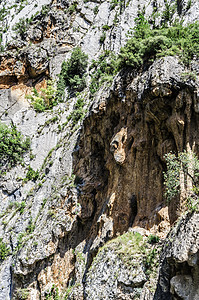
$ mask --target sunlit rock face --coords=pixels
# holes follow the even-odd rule
[[[161,209],[166,205],[163,196],[163,172],[165,168],[165,162],[164,155],[171,151],[182,151],[184,146],[198,148],[198,143],[194,136],[194,129],[197,123],[193,125],[191,116],[195,115],[195,121],[198,113],[194,110],[195,94],[192,89],[192,83],[183,83],[181,75],[184,71],[183,67],[176,58],[168,57],[155,62],[146,72],[137,77],[128,78],[126,85],[122,85],[124,75],[119,75],[114,84],[113,89],[105,100],[102,94],[100,100],[106,103],[106,107],[102,111],[99,102],[91,111],[90,115],[85,121],[77,152],[75,152],[75,169],[77,173],[84,181],[84,186],[82,190],[95,194],[96,205],[100,213],[105,198],[107,202],[105,209],[113,220],[115,232],[124,232],[132,223],[150,228],[160,226],[160,220],[173,222],[180,213],[180,205],[178,201],[170,208],[168,214],[161,217]],[[89,164],[92,168],[86,168]]]
[[[117,163],[122,165],[124,162],[126,157],[125,154],[125,148],[124,148],[126,140],[127,140],[127,128],[122,128],[113,138],[110,145],[111,149],[110,147],[111,150],[114,154],[114,158]]]

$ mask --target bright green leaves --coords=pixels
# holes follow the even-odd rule
[[[71,58],[66,61],[68,62],[63,62],[61,72],[59,76],[59,80],[57,86],[57,97],[59,101],[63,101],[65,94],[65,88],[68,87],[71,93],[72,92],[79,92],[83,90],[86,86],[86,71],[88,63],[88,56],[84,53],[83,53],[79,47],[76,47],[73,51],[71,55]]]
[[[53,81],[49,80],[48,80],[46,88],[42,88],[40,92],[39,92],[34,88],[33,87],[32,95],[27,95],[26,98],[30,100],[33,107],[37,112],[42,112],[46,110],[46,109],[50,109],[57,104],[56,97],[56,89]]]
[[[136,25],[134,28],[134,34],[131,33],[131,38],[127,42],[125,46],[121,48],[119,56],[119,64],[120,68],[128,66],[135,67],[140,67],[143,63],[149,59],[153,59],[153,60],[157,57],[161,57],[169,55],[178,55],[185,64],[189,64],[192,59],[196,56],[198,56],[199,50],[199,23],[190,24],[185,27],[179,22],[175,22],[172,26],[168,27],[162,26],[158,28],[151,29],[149,24],[147,20],[141,14],[136,20]]]
[[[30,139],[28,138],[24,139],[22,135],[17,129],[15,125],[11,125],[11,127],[9,127],[1,123],[0,124],[0,167],[7,163],[11,166],[16,164],[18,162],[22,163],[22,156],[30,147]]]

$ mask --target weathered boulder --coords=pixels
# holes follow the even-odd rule
[[[194,300],[198,299],[199,295],[198,284],[199,270],[198,266],[199,240],[199,213],[192,213],[182,217],[174,227],[165,242],[165,247],[163,248],[162,259],[163,262],[160,271],[158,286],[155,296],[155,299],[183,299],[189,300],[194,299]]]

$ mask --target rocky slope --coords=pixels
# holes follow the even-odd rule
[[[114,78],[111,84],[104,83],[92,97],[88,88],[92,76],[87,76],[87,88],[75,96],[66,95],[66,100],[43,112],[36,112],[31,103],[25,96],[31,93],[33,86],[39,91],[47,86],[47,78],[57,80],[63,61],[69,58],[73,49],[78,45],[88,56],[90,66],[92,59],[97,59],[104,50],[111,50],[117,54],[126,43],[128,31],[135,25],[135,19],[140,12],[153,22],[160,24],[169,7],[170,21],[178,17],[186,24],[197,21],[199,14],[199,1],[128,1],[78,2],[32,0],[26,1],[1,1],[0,8],[1,49],[0,56],[0,109],[1,121],[10,126],[13,122],[24,137],[30,137],[31,147],[24,155],[24,162],[11,167],[7,165],[1,166],[0,193],[1,197],[0,238],[1,265],[0,270],[0,299],[148,299],[198,299],[198,212],[185,212],[182,195],[168,205],[164,196],[163,173],[166,169],[165,154],[171,151],[178,152],[191,149],[198,154],[199,144],[197,133],[199,119],[198,88],[199,65],[196,56],[187,68],[176,56],[162,57],[138,69],[124,68]],[[80,111],[77,105],[82,104]]]

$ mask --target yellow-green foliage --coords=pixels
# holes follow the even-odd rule
[[[103,251],[113,250],[123,262],[127,267],[135,266],[135,258],[140,263],[142,263],[146,275],[150,275],[156,268],[158,264],[158,260],[159,254],[158,256],[159,248],[158,243],[159,239],[157,237],[157,244],[152,246],[149,240],[145,238],[140,234],[136,232],[128,232],[108,242],[101,248],[99,250],[98,254]],[[96,259],[98,259],[98,255],[97,255]]]
[[[33,107],[37,112],[42,112],[46,110],[51,108],[57,104],[56,99],[56,95],[57,89],[56,91],[55,85],[53,81],[49,80],[47,83],[47,87],[40,90],[40,92],[37,91],[34,87],[31,95],[26,95],[26,98],[30,100]]]
[[[28,289],[24,289],[26,288],[22,289],[18,289],[16,293],[17,297],[17,299],[25,300],[28,299],[29,295],[29,293]]]
[[[119,254],[125,254],[126,256],[127,257],[132,256],[137,253],[138,254],[142,253],[144,250],[144,241],[142,235],[138,233],[130,232],[128,232],[106,243],[100,250],[101,252],[103,249],[107,249],[109,248],[113,249]]]

